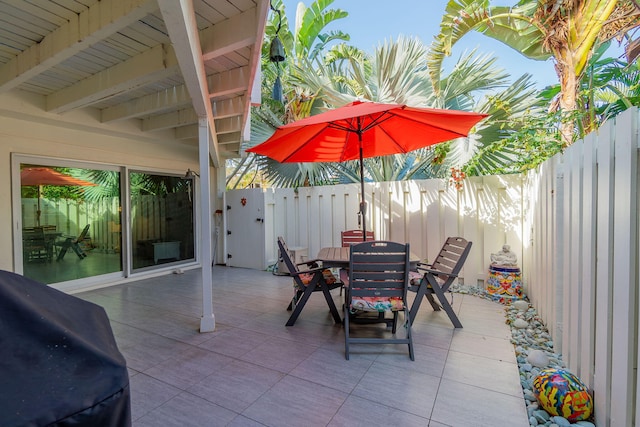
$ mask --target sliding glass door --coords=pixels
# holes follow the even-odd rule
[[[114,273],[122,271],[122,258],[120,254],[121,236],[119,232],[121,221],[120,176],[119,171],[69,166],[57,166],[21,162],[19,166],[20,172],[20,199],[22,262],[23,275],[43,283],[57,283]]]
[[[14,189],[19,196],[14,198],[13,212],[20,231],[14,238],[16,270],[25,276],[47,284],[81,280],[79,286],[131,275],[143,271],[177,266],[195,262],[195,223],[192,178],[146,171],[128,171],[123,167],[33,158],[29,156],[16,156],[12,162],[14,173]]]
[[[180,176],[161,175],[144,172],[130,172],[129,177],[131,193],[131,216],[132,266],[134,270],[155,266],[161,264],[174,263],[187,260],[194,260],[194,216],[192,187],[193,181]]]

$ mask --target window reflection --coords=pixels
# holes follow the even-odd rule
[[[133,255],[132,260],[133,268],[137,269],[174,262],[194,259],[194,222],[192,192],[192,180],[174,176],[160,175],[138,172],[131,172],[129,176],[131,185],[131,223],[132,247]]]
[[[112,171],[67,167],[57,167],[27,164],[20,164],[23,266],[23,274],[40,282],[50,284],[121,271],[122,261],[119,252],[121,236],[110,233],[110,224],[121,224],[120,189],[120,173]]]

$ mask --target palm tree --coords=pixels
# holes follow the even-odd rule
[[[315,94],[291,84],[291,76],[301,63],[317,64],[323,61],[322,55],[331,43],[341,40],[346,42],[350,39],[349,35],[339,31],[325,32],[326,27],[333,22],[346,17],[348,13],[340,9],[328,9],[334,0],[316,0],[308,7],[301,2],[297,6],[295,23],[293,31],[283,11],[284,7],[281,0],[273,0],[272,7],[281,12],[272,14],[265,29],[265,40],[262,47],[262,67],[264,74],[262,88],[263,105],[254,109],[252,113],[251,136],[248,146],[253,146],[266,140],[273,132],[277,126],[309,116],[314,112]],[[261,171],[265,179],[275,184],[286,186],[299,186],[313,184],[326,184],[334,181],[333,170],[326,165],[316,163],[283,165],[271,159],[250,154],[246,158],[231,161],[234,173],[227,178],[227,186],[236,186],[247,180],[242,178],[247,174],[255,176]],[[276,64],[269,61],[269,48],[272,40],[276,35],[276,31],[284,46],[287,59],[282,63]],[[285,103],[276,102],[271,97],[271,91],[278,74],[284,83]]]
[[[325,104],[325,108],[337,107],[357,98],[380,102],[401,103],[422,107],[447,108],[488,113],[491,117],[481,123],[470,138],[463,138],[408,154],[365,159],[366,179],[372,181],[384,181],[448,176],[452,167],[459,169],[476,154],[495,141],[508,136],[512,130],[508,125],[508,120],[523,115],[541,113],[543,103],[535,98],[535,91],[530,76],[525,75],[508,85],[509,74],[495,67],[495,58],[485,55],[477,55],[475,51],[461,58],[448,76],[440,76],[440,81],[434,86],[425,65],[427,47],[417,38],[399,37],[397,41],[388,41],[378,47],[372,57],[334,57],[332,61],[315,68],[303,66],[291,77],[296,85],[318,94],[317,98]],[[509,153],[486,152],[477,160],[481,165],[511,162],[518,153],[514,150]],[[355,162],[332,165],[343,181],[358,182],[359,178]]]
[[[598,45],[639,25],[640,10],[633,0],[522,0],[512,7],[502,6],[490,6],[490,0],[450,0],[441,22],[441,30],[432,46],[429,56],[429,68],[433,82],[438,82],[444,57],[450,55],[452,46],[470,31],[477,31],[504,43],[531,59],[538,60],[553,58],[561,89],[556,108],[570,112],[576,109],[579,82],[592,52]],[[570,121],[562,126],[563,141],[566,146],[571,143],[574,126]]]

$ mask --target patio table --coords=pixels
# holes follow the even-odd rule
[[[349,269],[350,246],[345,247],[325,247],[320,249],[316,258],[322,262],[323,267],[330,268],[338,268]],[[410,266],[411,270],[415,270],[420,259],[419,257],[412,253],[410,253]]]

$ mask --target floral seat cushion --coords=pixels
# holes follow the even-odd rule
[[[404,306],[402,298],[398,297],[353,297],[351,300],[351,304],[350,309],[353,314],[359,311],[378,312],[382,312],[403,310]]]
[[[322,271],[325,282],[329,285],[335,284],[337,280],[329,268]],[[314,273],[303,273],[299,275],[299,277],[304,285],[308,285],[314,277]],[[294,288],[298,289],[300,287],[295,279],[293,280]]]
[[[419,286],[424,275],[422,273],[414,271],[410,271],[409,274],[409,285],[412,286]],[[445,282],[436,276],[436,280],[439,284]],[[432,285],[428,284],[427,283],[427,288],[430,289]]]
[[[418,286],[423,276],[424,275],[416,271],[410,271],[409,274],[410,285],[414,286]]]

